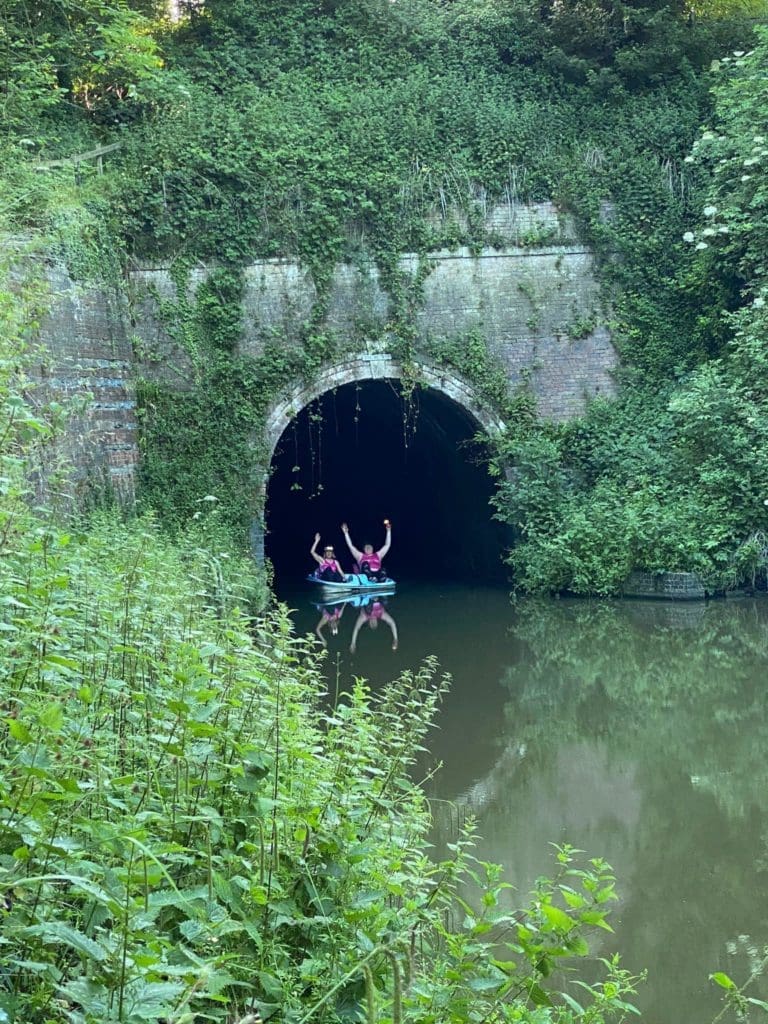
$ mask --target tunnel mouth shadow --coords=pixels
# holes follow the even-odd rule
[[[344,542],[340,523],[348,522],[352,539],[359,549],[369,542],[378,550],[385,541],[384,518],[393,522],[392,548],[385,564],[394,579],[505,582],[509,576],[502,557],[510,544],[509,529],[494,520],[490,501],[495,488],[483,456],[482,429],[474,415],[455,400],[435,388],[404,389],[399,380],[379,379],[341,385],[324,393],[300,410],[282,433],[273,456],[267,488],[265,554],[274,567],[276,582],[299,579],[315,566],[309,553],[316,531],[322,535],[321,544],[332,543],[345,571],[352,569],[352,559]]]

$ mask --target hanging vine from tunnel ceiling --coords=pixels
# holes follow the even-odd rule
[[[309,438],[309,447],[311,462],[311,473],[312,489],[310,495],[310,500],[319,496],[324,490],[322,479],[322,440],[324,423],[320,399],[316,399],[307,407],[308,411],[307,419]],[[312,431],[313,424],[315,428],[316,446],[313,442]]]

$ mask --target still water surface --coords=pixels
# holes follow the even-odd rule
[[[400,587],[373,628],[359,607],[345,606],[335,637],[307,589],[279,594],[292,607],[299,632],[320,631],[328,643],[327,671],[330,687],[346,688],[355,674],[378,686],[433,654],[454,680],[431,740],[432,757],[443,766],[427,787],[435,809],[437,846],[448,839],[457,813],[471,812],[479,819],[479,858],[503,863],[521,905],[537,876],[553,872],[552,843],[569,843],[613,864],[621,898],[611,917],[617,935],[598,939],[592,950],[599,956],[620,950],[626,969],[649,971],[635,1001],[649,1024],[707,1024],[720,1010],[719,995],[707,974],[720,969],[740,981],[747,976],[750,946],[768,944],[768,696],[768,600],[752,599],[689,604],[644,602],[528,601],[511,604],[506,590],[455,585],[415,584]],[[766,986],[759,981],[748,993],[766,999]],[[356,651],[349,649],[357,625]]]

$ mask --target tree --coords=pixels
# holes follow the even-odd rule
[[[134,5],[124,0],[107,3],[103,0],[49,0],[33,5],[20,0],[9,0],[0,30],[0,96],[7,126],[23,131],[33,130],[36,117],[74,103],[93,117],[103,117],[125,101],[136,97],[142,86],[154,79],[162,63],[152,33],[152,21]]]

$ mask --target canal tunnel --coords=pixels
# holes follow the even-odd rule
[[[309,551],[316,531],[322,534],[322,543],[333,543],[345,571],[352,567],[339,524],[348,522],[351,536],[358,549],[368,542],[379,548],[384,542],[383,518],[393,522],[393,543],[385,566],[398,579],[474,579],[484,582],[501,582],[508,577],[502,558],[509,541],[505,528],[493,520],[490,503],[494,485],[482,457],[482,447],[475,439],[480,426],[467,409],[435,388],[418,388],[406,399],[398,380],[371,380],[343,385],[322,395],[300,411],[283,432],[273,457],[267,491],[265,552],[274,567],[277,582],[295,579],[314,566]]]

